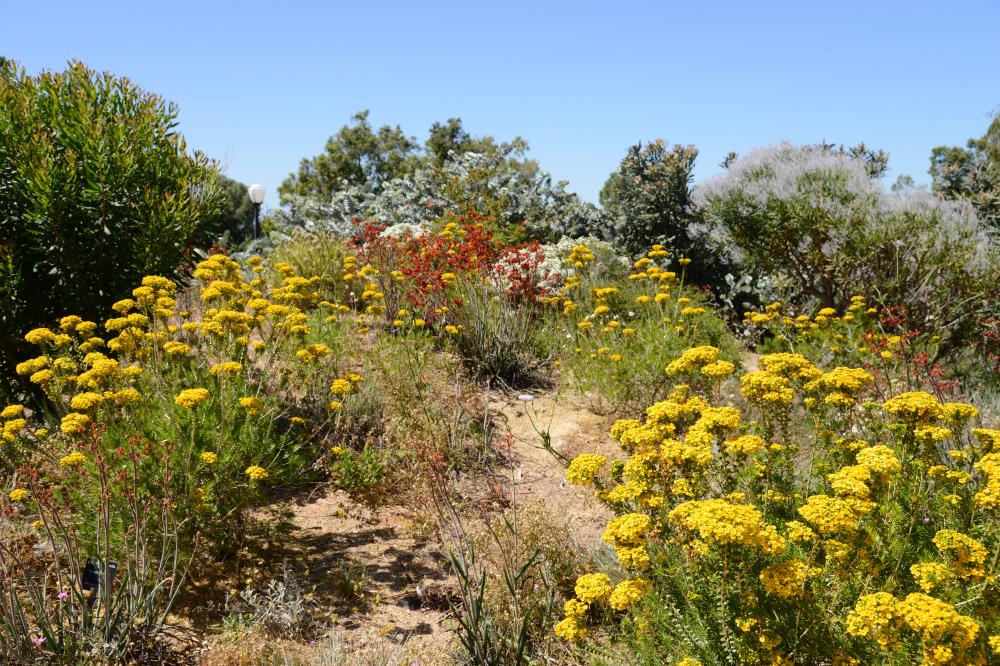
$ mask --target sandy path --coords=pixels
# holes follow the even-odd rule
[[[611,419],[588,412],[571,399],[544,394],[526,402],[513,396],[496,397],[490,407],[498,414],[498,427],[501,437],[508,433],[514,465],[512,479],[514,499],[518,501],[535,499],[542,500],[553,513],[563,518],[583,549],[600,546],[600,537],[612,513],[595,499],[591,490],[570,484],[565,480],[565,469],[553,455],[542,447],[543,433],[547,433],[553,449],[569,460],[581,453],[598,453],[613,459],[622,457],[622,453],[608,435]]]

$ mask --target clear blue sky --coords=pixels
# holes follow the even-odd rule
[[[320,152],[324,143],[355,111],[369,107],[374,124],[392,123],[423,140],[431,122],[459,115],[472,133],[525,137],[543,168],[591,201],[630,143],[659,137],[699,146],[698,179],[711,175],[728,150],[741,152],[777,141],[867,143],[891,153],[889,181],[904,173],[926,183],[929,149],[981,135],[1000,101],[1000,2],[802,2],[629,2],[557,2],[509,0],[505,2],[193,2],[0,0],[0,53],[20,61],[30,72],[61,68],[69,58],[125,76],[179,104],[181,129],[191,145],[218,159],[232,178],[265,184],[272,205],[276,186],[303,158]]]

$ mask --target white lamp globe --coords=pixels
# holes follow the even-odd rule
[[[265,197],[265,188],[259,184],[253,184],[248,189],[248,194],[252,203],[258,205],[262,203]]]

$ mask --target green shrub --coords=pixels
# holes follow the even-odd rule
[[[484,280],[465,282],[458,291],[463,307],[456,308],[453,315],[457,330],[454,336],[456,350],[474,374],[490,381],[498,381],[511,387],[528,386],[540,381],[544,358],[538,342],[538,324],[530,310],[520,307],[509,298],[501,294]]]
[[[706,240],[733,253],[744,271],[772,278],[787,300],[795,304],[817,301],[820,306],[846,310],[855,294],[866,295],[878,305],[905,308],[910,327],[919,331],[942,336],[941,353],[948,354],[984,337],[981,322],[1000,313],[996,279],[1000,272],[1000,255],[993,235],[967,204],[942,201],[916,190],[887,193],[873,176],[870,162],[821,146],[782,145],[753,152],[729,165],[729,170],[696,190],[708,224]]]
[[[62,72],[29,76],[12,61],[0,61],[0,263],[0,374],[13,377],[12,360],[25,350],[16,333],[50,322],[70,308],[90,320],[101,316],[110,304],[128,293],[147,273],[179,277],[195,248],[212,240],[215,231],[204,221],[218,211],[221,201],[214,164],[199,153],[189,154],[182,136],[177,131],[177,108],[123,78],[95,72],[76,62]]]

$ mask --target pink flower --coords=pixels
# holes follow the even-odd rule
[[[38,637],[32,640],[33,644],[37,646],[39,646],[45,642],[45,640],[44,636],[38,636]]]
[[[56,596],[58,600],[62,600],[68,597],[70,592],[66,591],[60,591]]]

